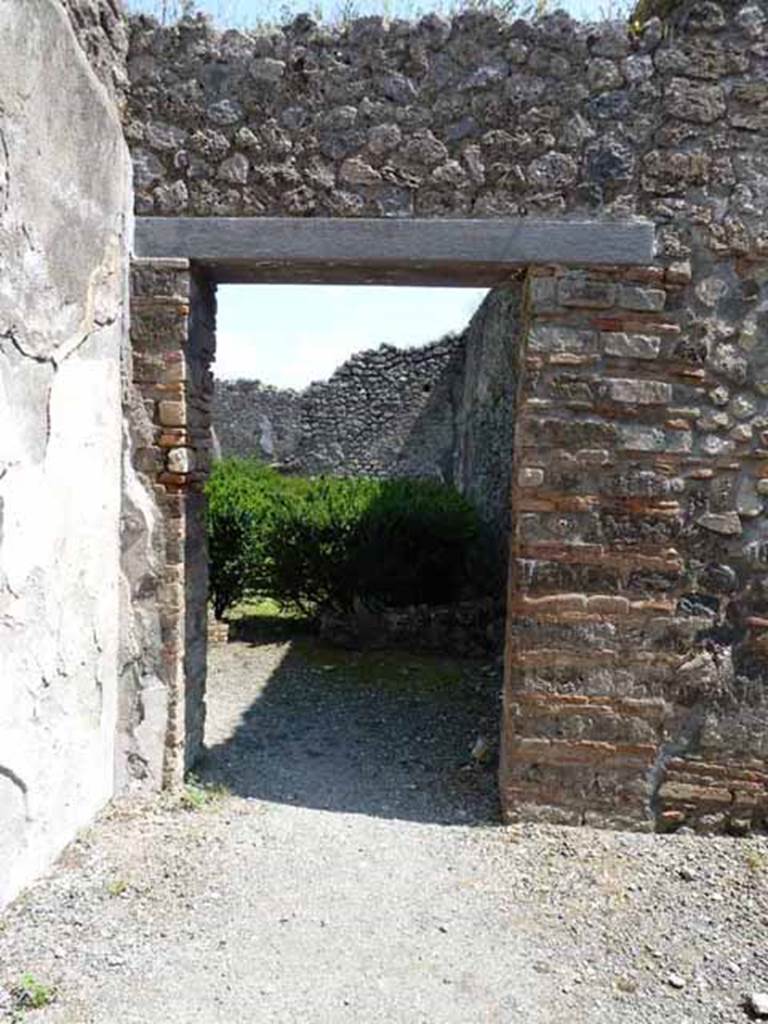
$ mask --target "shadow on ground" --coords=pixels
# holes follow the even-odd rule
[[[238,624],[234,642],[210,649],[208,702],[212,739],[196,770],[204,782],[224,786],[239,796],[340,812],[445,824],[488,824],[498,821],[495,756],[478,765],[469,755],[478,736],[486,737],[494,751],[499,728],[500,669],[488,662],[397,652],[352,652],[325,647],[297,623],[262,621]],[[235,729],[218,724],[228,717]]]

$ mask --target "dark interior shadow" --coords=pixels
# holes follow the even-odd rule
[[[275,660],[274,635],[287,627],[278,623],[251,626],[250,642],[237,641],[212,652],[209,665],[208,703],[214,718],[216,701],[245,709],[232,735],[206,749],[196,771],[205,782],[223,785],[239,796],[333,811],[444,824],[490,824],[499,821],[494,750],[499,727],[500,676],[497,664],[397,652],[352,652],[326,648],[309,635],[298,636],[283,647],[283,658],[263,682],[265,659]],[[470,755],[479,735],[487,739],[490,749],[479,761]]]

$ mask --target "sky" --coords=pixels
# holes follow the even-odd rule
[[[221,379],[257,379],[277,386],[301,389],[313,381],[325,379],[353,353],[388,343],[402,348],[426,344],[451,331],[462,331],[486,293],[476,289],[429,289],[352,286],[237,285],[218,289],[217,355],[213,373]],[[389,17],[416,17],[425,10],[451,10],[455,0],[197,0],[197,8],[210,14],[223,26],[247,27],[259,20],[282,23],[301,10],[332,19],[347,14],[385,13]],[[552,4],[584,19],[603,17],[613,0],[558,0]],[[180,0],[128,0],[128,8],[158,13],[164,7],[172,13]]]
[[[195,0],[195,6],[211,15],[222,25],[236,27],[248,27],[259,21],[283,23],[299,12],[308,12],[327,20],[344,16],[356,16],[370,14],[383,14],[390,17],[414,18],[427,11],[449,12],[461,4],[462,0]],[[576,17],[587,19],[602,17],[621,6],[621,0],[550,0],[549,8],[564,9]],[[182,0],[125,0],[129,10],[140,10],[157,13],[163,9],[171,13],[182,5]],[[524,11],[527,6],[534,6],[533,0],[518,0],[517,10]],[[497,0],[502,5],[510,0]]]
[[[325,380],[351,354],[386,343],[402,348],[423,345],[451,331],[462,331],[487,292],[481,289],[298,285],[231,285],[218,288],[217,355],[213,370],[218,379],[257,379],[268,384],[299,389],[316,380]]]

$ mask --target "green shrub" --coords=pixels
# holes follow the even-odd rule
[[[361,597],[388,606],[449,603],[460,597],[463,590],[479,580],[472,580],[472,571],[482,532],[475,510],[456,490],[433,482],[403,479],[380,482],[374,499],[368,503],[360,522],[355,570],[358,577]]]
[[[264,540],[273,494],[280,483],[279,475],[253,460],[229,459],[217,463],[206,486],[209,557],[209,590],[216,617],[220,619],[226,610],[249,596],[260,592],[264,581],[261,576],[265,561]]]
[[[265,538],[268,551],[268,594],[282,604],[297,608],[306,615],[325,607],[349,609],[363,585],[360,575],[361,524],[367,509],[374,500],[380,486],[377,481],[365,479],[319,478],[302,481],[303,485],[278,494],[274,514]]]
[[[283,606],[311,614],[328,607],[348,612],[358,600],[369,606],[399,606],[416,603],[450,603],[469,589],[485,590],[484,532],[471,505],[453,489],[427,481],[330,478],[286,478],[252,461],[230,459],[216,465],[207,488],[209,504],[208,519],[212,602],[217,616],[245,598],[271,597]]]

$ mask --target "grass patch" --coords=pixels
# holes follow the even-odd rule
[[[247,600],[240,603],[228,612],[225,617],[228,622],[236,622],[244,620],[276,620],[301,623],[307,620],[297,611],[283,607],[276,601],[270,598]]]
[[[212,804],[220,801],[230,794],[226,786],[202,781],[194,774],[190,774],[187,779],[179,798],[179,804],[186,811],[200,811]]]
[[[230,625],[229,637],[234,640],[256,643],[283,642],[312,629],[312,623],[298,612],[284,607],[271,598],[264,598],[242,601],[225,614],[225,619]]]
[[[18,983],[12,988],[11,992],[16,1002],[17,1008],[21,1010],[34,1009],[40,1009],[52,1003],[56,997],[56,992],[55,988],[40,981],[32,974],[27,972],[22,975]]]
[[[412,690],[440,692],[458,690],[465,674],[465,665],[459,660],[437,655],[423,654],[394,650],[372,651],[353,651],[327,646],[318,642],[311,637],[300,637],[294,641],[293,650],[310,666],[327,673],[331,677],[350,681],[354,686],[369,685],[385,690]]]
[[[768,869],[768,855],[757,850],[748,850],[745,854],[745,861],[748,868],[753,874],[757,874]]]
[[[107,891],[110,896],[115,898],[121,896],[128,891],[129,886],[126,880],[119,878],[110,882],[107,886]]]

